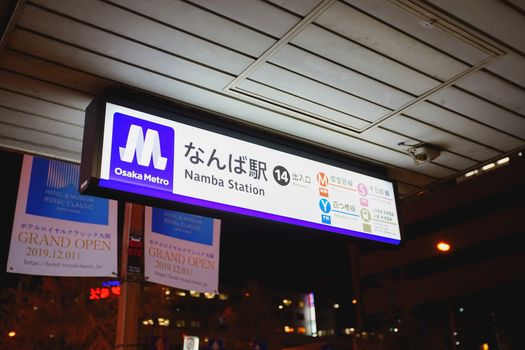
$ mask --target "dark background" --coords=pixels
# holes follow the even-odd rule
[[[330,233],[318,232],[295,226],[272,222],[238,215],[234,216],[227,215],[222,219],[221,230],[220,267],[220,285],[242,285],[250,281],[256,281],[267,288],[287,292],[306,292],[320,290],[324,287],[334,287],[333,291],[351,297],[351,284],[349,250],[351,239]],[[12,286],[17,280],[17,274],[5,273],[20,173],[23,156],[22,154],[0,150],[0,163],[4,165],[2,193],[3,209],[0,225],[1,232],[2,286]],[[124,201],[119,201],[119,215],[122,214]]]

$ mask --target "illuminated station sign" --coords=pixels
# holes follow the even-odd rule
[[[174,108],[159,109],[154,107],[129,103],[122,99],[97,98],[91,103],[86,114],[84,141],[81,170],[81,192],[110,196],[114,193],[127,193],[139,198],[157,199],[195,208],[234,213],[350,236],[399,245],[400,235],[394,184],[386,178],[362,171],[328,155],[324,156],[298,149],[288,140],[263,139],[241,131],[204,121],[192,118],[191,113]]]

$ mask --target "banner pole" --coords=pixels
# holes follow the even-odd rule
[[[120,270],[121,278],[121,283],[117,319],[117,326],[115,348],[117,350],[123,349],[130,350],[140,349],[138,342],[139,301],[141,288],[139,280],[132,275],[128,273],[128,254],[130,237],[130,233],[143,235],[144,225],[144,206],[125,202],[123,233]]]

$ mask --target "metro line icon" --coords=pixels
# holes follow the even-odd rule
[[[131,164],[136,154],[137,163],[142,166],[149,166],[153,158],[153,168],[160,170],[165,170],[167,162],[167,158],[161,155],[161,151],[159,135],[157,130],[147,129],[145,137],[144,135],[142,126],[132,124],[129,130],[126,145],[125,147],[119,147],[120,156],[120,160]]]

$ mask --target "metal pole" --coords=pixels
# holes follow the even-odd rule
[[[144,207],[141,205],[126,203],[125,205],[121,260],[120,269],[121,283],[117,319],[117,327],[115,347],[116,350],[126,349],[131,350],[139,349],[138,338],[139,302],[141,288],[139,281],[128,278],[128,253],[130,232],[141,232],[143,235],[144,221]]]
[[[353,340],[353,350],[358,350],[358,346],[357,342],[356,333],[363,330],[363,315],[361,291],[360,279],[359,256],[359,252],[357,244],[350,244],[349,248],[350,252],[351,269],[352,275],[352,280],[354,293],[354,297],[358,303],[355,304],[356,322],[356,330],[352,336]]]

